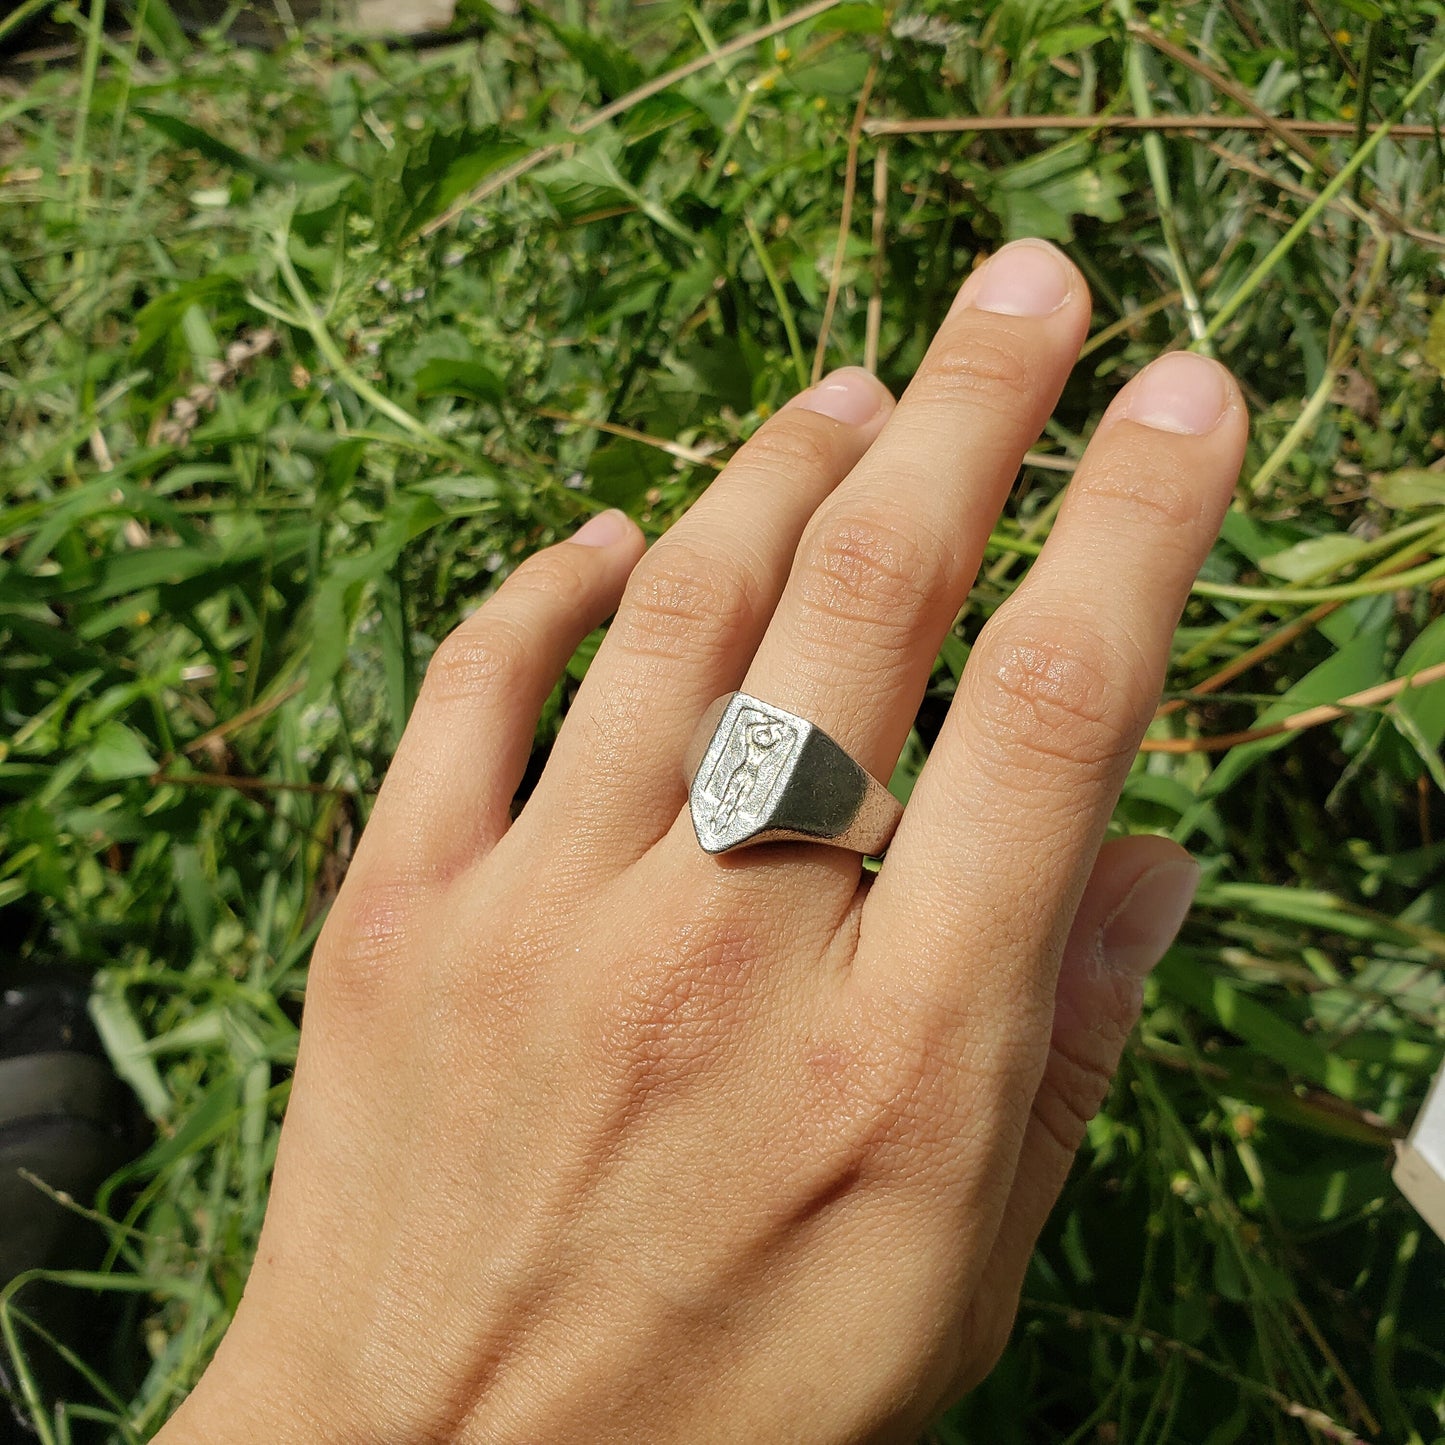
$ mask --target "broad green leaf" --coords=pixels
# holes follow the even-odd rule
[[[1236,982],[1183,949],[1172,949],[1154,971],[1165,989],[1207,1018],[1277,1063],[1295,1077],[1318,1085],[1346,1100],[1353,1099],[1357,1084],[1355,1066],[1332,1055],[1322,1042],[1303,1033],[1266,1002],[1242,989]]]
[[[1425,359],[1439,372],[1445,377],[1445,301],[1441,301],[1436,307],[1432,315],[1424,349]]]
[[[142,107],[133,107],[131,113],[175,144],[198,152],[215,163],[244,174],[248,174],[264,184],[271,185],[283,184],[293,179],[293,173],[255,156],[244,153],[190,122],[169,114]]]
[[[1436,753],[1445,739],[1445,680],[1420,688],[1412,688],[1401,693],[1390,712],[1409,718],[1429,753]],[[1401,676],[1409,676],[1445,661],[1445,617],[1438,617],[1423,630],[1402,656],[1396,672]]]
[[[1063,242],[1073,238],[1073,218],[1083,214],[1111,223],[1123,218],[1122,200],[1130,183],[1120,174],[1127,163],[1126,155],[1102,153],[1090,140],[1069,139],[1043,152],[986,175],[985,191],[1002,224],[1007,239],[1036,235]]]
[[[1365,550],[1367,541],[1347,533],[1337,533],[1310,538],[1286,549],[1261,558],[1258,564],[1263,571],[1289,581],[1301,581],[1331,574],[1345,567]]]
[[[436,358],[424,364],[416,373],[415,384],[419,395],[453,395],[496,404],[506,395],[506,384],[497,373],[480,361],[443,358]]]
[[[611,101],[636,88],[645,79],[645,73],[633,54],[615,42],[600,28],[586,30],[563,24],[539,9],[535,13],[540,23],[546,26],[567,51],[598,84],[604,101]]]
[[[865,3],[843,3],[824,13],[815,23],[814,27],[817,32],[839,31],[867,34],[883,34],[887,26],[887,13],[883,6]]]
[[[1319,1226],[1364,1209],[1385,1195],[1389,1183],[1386,1169],[1381,1161],[1374,1160],[1351,1167],[1332,1167],[1300,1172],[1272,1169],[1265,1176],[1266,1196],[1272,1208],[1292,1223]]]
[[[1371,495],[1384,506],[1394,509],[1407,510],[1445,507],[1445,471],[1435,471],[1423,468],[1407,468],[1380,476],[1370,483]]]
[[[1263,726],[1314,705],[1335,703],[1342,697],[1364,689],[1384,679],[1385,629],[1378,628],[1362,633],[1291,687],[1278,702],[1262,712],[1253,725]],[[1202,791],[1203,798],[1217,798],[1268,754],[1294,742],[1293,734],[1285,733],[1236,747],[1225,755],[1211,773]]]
[[[117,983],[107,982],[90,995],[89,1013],[116,1073],[130,1086],[153,1122],[162,1123],[169,1120],[173,1106],[172,1098],[148,1049],[146,1037],[131,1007],[124,989]]]
[[[139,734],[118,719],[113,719],[101,726],[87,748],[87,770],[98,781],[115,781],[151,775],[157,770],[156,760]]]
[[[1040,57],[1052,60],[1062,56],[1076,54],[1110,37],[1110,32],[1100,25],[1080,25],[1062,28],[1040,39],[1036,46],[1036,52]]]

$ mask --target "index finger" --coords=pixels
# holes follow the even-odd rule
[[[1096,432],[1045,547],[1024,583],[985,627],[973,650],[956,697],[865,908],[864,933],[890,940],[878,958],[861,952],[855,974],[968,1031],[957,1043],[973,1064],[1044,1060],[1061,947],[1115,802],[1162,688],[1174,627],[1227,508],[1243,457],[1248,419],[1237,385],[1224,367],[1198,356],[1179,352],[1157,360],[1123,389]]]

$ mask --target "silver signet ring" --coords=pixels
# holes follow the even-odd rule
[[[712,855],[769,841],[811,841],[880,857],[893,836],[903,812],[902,805],[831,737],[807,720],[741,691],[719,698],[702,717],[685,760],[691,817],[701,849]]]

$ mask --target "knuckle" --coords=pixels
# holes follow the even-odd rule
[[[1127,647],[1105,637],[1080,619],[1033,619],[1026,625],[1007,622],[1003,613],[985,629],[975,650],[977,668],[970,691],[983,727],[977,734],[1011,750],[1021,745],[1040,757],[1055,757],[1073,767],[1107,768],[1133,753],[1151,704],[1137,680],[1143,671],[1138,658],[1129,656]]]
[[[659,542],[633,573],[610,633],[613,643],[633,653],[670,661],[718,654],[738,635],[750,635],[756,627],[761,609],[756,587],[746,573],[739,575],[685,541]]]
[[[399,977],[405,974],[405,957],[417,905],[414,886],[398,881],[369,881],[362,875],[353,875],[342,888],[313,950],[308,993],[325,1012],[337,1012],[347,1017],[383,1017],[390,1009]]]
[[[1203,528],[1220,502],[1201,482],[1197,465],[1190,466],[1188,457],[1176,454],[1179,449],[1158,445],[1157,434],[1147,439],[1131,436],[1119,437],[1079,481],[1081,498],[1091,509],[1122,514],[1121,519],[1135,529],[1142,520],[1157,526],[1165,541],[1171,536],[1190,539]]]
[[[429,661],[422,686],[431,701],[467,701],[510,690],[526,672],[536,649],[523,628],[508,617],[484,608],[450,633]]]
[[[834,437],[825,434],[819,420],[806,412],[791,409],[760,429],[747,443],[747,460],[750,466],[789,475],[830,475],[841,470]]]
[[[851,630],[859,624],[882,631],[865,640],[885,647],[914,630],[920,620],[937,607],[949,563],[942,542],[920,527],[903,528],[890,520],[863,510],[837,508],[820,518],[803,544],[795,577],[796,596],[805,625],[841,623],[850,629],[850,646],[858,640]]]
[[[603,982],[599,1012],[598,1052],[619,1077],[626,1112],[644,1112],[704,1073],[738,1033],[737,1026],[750,1008],[751,980],[762,959],[764,946],[755,928],[739,918],[704,917],[677,928],[659,946],[642,955],[625,954]]]
[[[496,600],[508,604],[542,604],[548,611],[571,613],[579,610],[588,597],[589,587],[583,564],[595,559],[595,553],[579,547],[549,547],[531,555],[516,568],[499,589]]]
[[[956,1071],[944,1029],[906,1025],[896,1011],[875,1009],[866,1028],[834,1038],[811,1058],[812,1093],[823,1101],[829,1131],[842,1133],[834,1142],[834,1152],[849,1160],[857,1173],[866,1170],[872,1161],[885,1155],[892,1174],[907,1173],[910,1159],[921,1163],[952,1145],[944,1140],[950,1129],[946,1094]]]
[[[1109,1091],[1118,1055],[1118,1045],[1110,1046],[1102,1035],[1077,1036],[1055,1036],[1042,1083],[1034,1099],[1033,1116],[1041,1129],[1063,1157],[1072,1157],[1082,1141],[1088,1124],[1096,1115]]]
[[[969,326],[960,329],[951,341],[932,355],[913,383],[914,398],[955,407],[960,403],[1016,419],[1022,407],[1030,410],[1043,387],[1039,366],[1028,349],[1003,327],[980,325],[975,317]]]

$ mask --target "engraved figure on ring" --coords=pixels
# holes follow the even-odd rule
[[[754,814],[766,805],[779,772],[794,739],[794,729],[786,723],[753,710],[746,710],[738,716],[730,750],[740,753],[718,799],[712,826],[719,830],[729,827],[739,812]],[[740,733],[741,749],[735,745]]]

